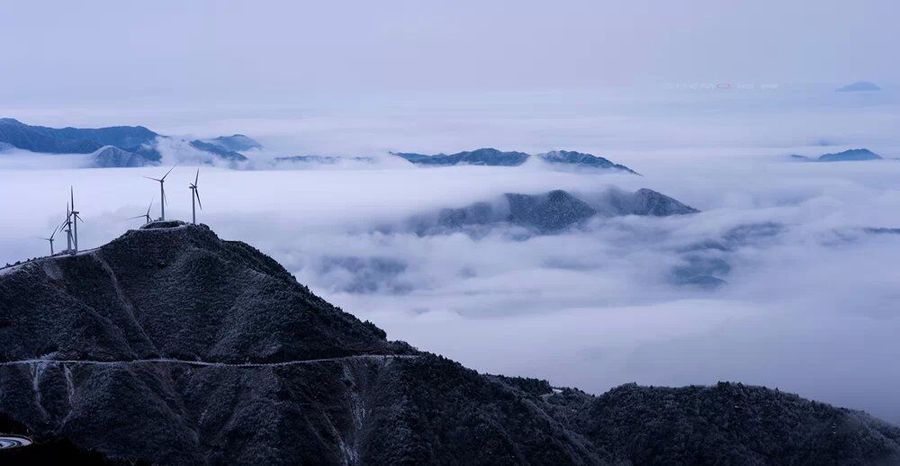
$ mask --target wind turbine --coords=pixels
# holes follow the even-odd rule
[[[166,200],[164,188],[164,183],[165,179],[168,175],[175,167],[174,165],[164,176],[159,179],[145,176],[143,177],[156,181],[160,182],[161,198],[161,212],[160,221],[165,221],[165,210]]]
[[[46,240],[49,241],[51,256],[55,254],[54,247],[54,238],[56,233],[60,230],[61,226],[56,226],[58,227],[55,227],[50,236],[46,238],[41,237],[40,239]]]
[[[67,235],[67,247],[66,252],[72,252],[72,239],[73,241],[72,231],[71,212],[69,203],[67,202],[66,218],[61,226],[66,228],[61,231],[65,231]]]
[[[150,209],[151,211],[153,201],[151,199],[151,201],[145,214],[140,215],[132,217],[129,218],[132,219],[143,218],[145,219],[145,223],[150,223],[152,220],[150,216]]]
[[[73,231],[73,235],[74,253],[78,253],[78,234],[77,225],[79,220],[83,221],[80,216],[78,211],[75,210],[74,205],[74,189],[70,186],[71,213],[70,213],[74,230]]]
[[[198,188],[199,169],[198,167],[195,177],[194,183],[189,184],[189,188],[192,193],[192,223],[196,224],[196,204],[198,204],[202,211],[202,203],[200,199]]]

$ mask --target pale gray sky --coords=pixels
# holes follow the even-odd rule
[[[318,2],[269,0],[220,2],[204,1],[36,1],[0,4],[0,43],[4,44],[0,70],[0,99],[21,104],[153,96],[175,99],[247,99],[276,102],[295,92],[416,89],[557,89],[602,87],[608,85],[711,81],[799,83],[809,82],[838,83],[862,79],[883,83],[900,82],[900,70],[894,48],[899,41],[900,4],[893,0],[836,1],[732,1],[704,0],[677,2],[641,0],[615,1],[577,0],[342,1]]]

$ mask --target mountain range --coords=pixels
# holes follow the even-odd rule
[[[359,465],[482,464],[589,465],[622,464],[896,464],[900,459],[900,429],[862,413],[830,406],[776,390],[733,383],[675,388],[623,385],[597,397],[573,388],[554,388],[545,380],[478,373],[446,358],[391,340],[374,324],[361,321],[315,295],[276,262],[245,243],[221,240],[207,226],[159,221],[128,233],[104,246],[74,255],[47,257],[0,270],[0,427],[8,433],[33,436],[33,446],[0,451],[0,462],[37,463],[38,459],[63,456],[90,464],[342,464]]]
[[[475,165],[490,166],[519,166],[533,158],[552,165],[583,167],[616,170],[636,174],[633,170],[623,165],[614,163],[605,158],[590,154],[570,151],[555,151],[534,155],[513,151],[507,152],[492,148],[483,148],[475,150],[448,154],[429,155],[414,153],[391,153],[416,165],[431,166]]]
[[[881,156],[865,148],[859,148],[857,149],[851,149],[836,153],[827,153],[815,158],[799,155],[791,155],[792,158],[802,161],[817,162],[829,162],[852,161],[881,160]]]
[[[93,167],[129,167],[160,164],[161,156],[157,146],[160,139],[178,139],[159,134],[142,126],[122,126],[99,128],[56,128],[28,125],[12,118],[1,118],[0,125],[0,148],[16,148],[38,153],[65,154],[92,154],[91,161]],[[243,161],[247,159],[241,152],[261,147],[257,142],[244,135],[237,134],[205,140],[186,140],[185,142],[195,149],[208,155],[210,160],[222,160],[232,162]]]
[[[507,224],[522,227],[536,234],[550,234],[560,232],[583,223],[596,216],[607,217],[630,215],[662,217],[695,213],[699,211],[670,197],[649,189],[640,189],[633,193],[615,189],[610,189],[585,201],[565,190],[554,190],[546,193],[536,194],[507,193],[496,202],[482,201],[458,208],[444,208],[435,215],[417,215],[410,220],[411,228],[420,235],[442,234]]]

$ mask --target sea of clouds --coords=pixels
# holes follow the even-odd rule
[[[769,386],[900,421],[900,338],[900,235],[867,233],[869,227],[900,227],[900,160],[897,107],[890,99],[816,94],[784,92],[777,97],[755,94],[740,96],[682,95],[652,103],[646,96],[633,103],[587,96],[539,95],[521,99],[456,100],[420,109],[405,101],[391,100],[378,111],[355,108],[251,118],[199,116],[150,127],[164,133],[203,137],[240,132],[259,139],[267,148],[256,157],[306,154],[375,155],[379,163],[306,168],[301,170],[200,168],[201,219],[224,238],[245,240],[269,254],[324,298],[422,349],[446,355],[480,371],[547,378],[555,385],[574,386],[596,393],[629,381],[652,385],[710,384],[723,379]],[[46,254],[45,236],[61,221],[70,184],[85,222],[79,228],[83,245],[97,246],[142,223],[129,217],[143,214],[152,198],[158,216],[158,184],[141,176],[159,176],[168,168],[76,169],[69,158],[17,153],[0,155],[0,193],[4,214],[0,238],[0,264]],[[423,236],[402,227],[411,217],[498,198],[505,192],[538,193],[561,188],[588,199],[610,188],[658,190],[702,211],[694,215],[659,218],[631,217],[597,218],[580,227],[554,235],[527,235],[512,227],[497,227],[478,235],[459,233]],[[589,151],[634,168],[644,176],[553,169],[534,162],[516,168],[490,167],[417,168],[386,155],[387,150],[450,152],[482,146],[537,152],[558,148]],[[191,198],[187,186],[197,170],[174,149],[163,151],[165,163],[183,162],[167,179],[168,217],[189,219]],[[726,285],[712,289],[679,284],[672,275],[698,252],[727,264]],[[804,163],[789,161],[788,153],[819,154],[864,145],[890,159],[870,162]]]

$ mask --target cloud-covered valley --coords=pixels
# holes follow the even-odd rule
[[[538,167],[473,167],[276,171],[244,171],[202,168],[200,182],[205,207],[200,217],[223,237],[248,241],[274,257],[321,296],[386,329],[390,335],[484,371],[544,377],[559,385],[573,385],[597,392],[625,382],[676,385],[732,380],[778,387],[829,402],[865,409],[890,420],[900,419],[900,406],[893,395],[900,386],[900,373],[893,362],[900,355],[898,301],[900,234],[866,232],[865,228],[900,226],[898,179],[900,164],[892,160],[826,165],[795,164],[778,158],[730,157],[727,161],[671,158],[643,176],[553,171]],[[30,169],[0,170],[0,197],[19,201],[5,204],[8,220],[0,238],[3,263],[47,253],[41,239],[62,216],[68,183],[74,184],[83,218],[82,244],[98,245],[141,223],[128,217],[141,214],[158,192],[156,184],[141,177],[161,175],[158,168],[88,169]],[[540,234],[502,222],[479,234],[456,230],[425,236],[405,227],[411,218],[501,198],[506,193],[540,194],[560,188],[586,199],[600,198],[613,187],[630,193],[642,187],[657,190],[701,211],[693,214],[662,217],[627,215],[592,217],[572,228]],[[169,216],[188,218],[190,205],[187,184],[194,168],[176,168],[168,182]],[[722,279],[722,285],[713,287],[683,279],[695,271]],[[766,176],[748,180],[746,166]]]
[[[896,104],[889,97],[824,105],[789,93],[786,101],[769,102],[769,95],[710,102],[708,96],[683,97],[654,106],[570,101],[559,95],[532,96],[528,106],[503,99],[416,110],[397,100],[380,112],[334,109],[300,117],[157,119],[145,123],[165,134],[189,134],[183,140],[242,132],[264,143],[249,154],[254,170],[200,167],[201,219],[224,238],[243,240],[271,255],[318,294],[386,330],[388,335],[486,372],[544,377],[553,383],[598,392],[626,382],[657,385],[710,384],[722,379],[776,387],[899,422],[900,359],[900,236],[887,229],[900,227],[900,170]],[[3,203],[0,264],[47,254],[46,236],[62,220],[70,184],[83,219],[79,232],[83,246],[98,246],[137,226],[150,201],[158,216],[158,183],[142,178],[162,176],[168,163],[183,162],[167,179],[168,217],[188,219],[196,152],[174,138],[160,148],[162,167],[84,169],[85,155],[41,155],[15,150],[0,153],[0,197]],[[564,169],[530,161],[514,167],[457,166],[422,168],[386,154],[390,150],[445,153],[490,146],[536,154],[564,147],[601,155],[641,173]],[[512,218],[509,194],[539,197],[561,189],[588,207],[570,200],[564,228],[541,229]],[[652,189],[700,212],[666,216],[640,215],[614,209],[610,192],[629,198],[640,189]],[[859,162],[807,163],[791,161],[788,154],[816,155],[867,146],[885,159]],[[490,207],[483,222],[441,223],[442,212],[458,213],[479,205]],[[274,157],[304,154],[363,156],[374,159],[315,159],[272,165]],[[49,125],[56,118],[32,114],[38,122]]]

